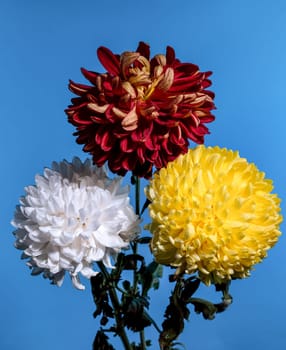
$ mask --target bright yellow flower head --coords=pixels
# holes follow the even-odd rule
[[[157,262],[177,268],[177,273],[185,273],[190,274],[198,272],[200,278],[206,284],[223,282],[235,278],[242,278],[248,276],[253,265],[259,263],[267,254],[267,250],[273,246],[280,236],[279,225],[283,219],[280,213],[280,200],[276,194],[269,193],[273,190],[272,181],[264,178],[265,174],[259,171],[254,164],[250,164],[236,152],[218,147],[209,147],[199,146],[169,163],[156,174],[146,190],[146,195],[151,202],[149,209],[152,222],[147,226],[153,235],[151,246],[152,251]]]

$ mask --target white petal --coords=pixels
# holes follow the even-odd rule
[[[81,284],[78,276],[75,276],[71,275],[72,282],[75,288],[79,289],[80,290],[84,290],[85,288],[86,287],[82,284]]]

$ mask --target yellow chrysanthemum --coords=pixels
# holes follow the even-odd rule
[[[207,284],[224,282],[233,278],[243,278],[248,276],[253,265],[259,263],[267,254],[267,250],[273,246],[280,236],[279,225],[283,219],[280,213],[280,200],[276,194],[270,193],[273,188],[271,180],[264,178],[265,174],[259,171],[255,165],[249,163],[236,152],[218,147],[208,147],[200,146],[177,158],[157,173],[146,189],[146,195],[151,202],[149,209],[152,222],[147,226],[152,234],[151,248],[157,262],[166,265],[177,267],[177,273],[198,273],[202,281]]]

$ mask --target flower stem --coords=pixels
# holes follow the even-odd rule
[[[145,336],[144,330],[141,330],[140,333],[140,344],[141,350],[145,350],[146,349]]]
[[[135,177],[135,207],[136,213],[139,217],[140,215],[140,179],[139,177]]]
[[[138,176],[134,176],[135,186],[135,208],[136,216],[137,214],[140,218],[140,179]],[[135,270],[134,269],[133,282],[133,288],[134,292],[136,292],[137,284],[137,275]],[[138,246],[137,242],[135,240],[132,245],[133,254],[137,254]]]
[[[139,217],[139,219],[141,215],[140,212],[140,179],[138,176],[134,176],[135,184],[135,209],[136,215],[140,216]],[[145,336],[144,329],[140,331],[140,349],[145,350],[146,348]],[[136,271],[137,270],[134,270],[133,279],[133,290],[136,295],[137,286],[138,282],[138,277]],[[137,250],[138,246],[137,242],[134,242],[133,249],[133,253],[136,254],[137,254]]]
[[[154,327],[158,332],[160,334],[162,331],[157,324],[153,318],[147,313],[146,314],[148,317],[151,323],[152,323]]]
[[[132,350],[132,348],[129,342],[121,317],[121,305],[118,299],[118,297],[114,286],[112,282],[110,284],[109,293],[110,299],[113,307],[115,320],[116,322],[116,331],[120,338],[123,344],[125,350]],[[102,262],[97,263],[104,277],[107,281],[110,281],[110,275]]]

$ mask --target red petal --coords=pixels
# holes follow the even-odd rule
[[[165,138],[162,143],[162,147],[168,155],[172,155],[173,154],[172,143],[171,145],[168,139],[169,138]],[[168,147],[171,146],[170,148]]]
[[[211,91],[207,90],[203,90],[204,93],[209,96],[213,99],[215,98],[215,93],[214,93]],[[214,109],[217,109],[215,108],[217,107],[213,106]],[[204,81],[202,84],[203,88],[204,86],[203,87]],[[211,81],[209,85],[210,87],[211,83]]]
[[[101,147],[103,151],[110,151],[112,148],[115,142],[115,140],[110,133],[102,130],[98,129],[98,131],[95,137],[95,140],[97,144]]]
[[[167,46],[166,51],[166,55],[167,65],[172,65],[173,61],[174,63],[175,57],[175,52],[173,48],[169,46]]]
[[[187,91],[197,85],[200,87],[200,75],[193,75],[191,76],[186,76],[183,78],[179,78],[179,79],[175,77],[174,81],[172,86],[170,87],[169,92],[182,91]]]
[[[205,79],[202,83],[202,88],[204,89],[209,87],[212,83],[209,79]]]
[[[123,152],[130,153],[134,151],[135,150],[135,146],[133,142],[128,138],[123,138],[125,139],[120,140],[120,147]]]
[[[148,59],[149,61],[150,53],[150,49],[149,45],[143,42],[139,42],[139,44],[136,51],[140,53],[140,55],[141,55]]]
[[[76,83],[71,80],[69,82],[69,90],[73,92],[75,94],[79,96],[83,96],[87,91],[91,89],[91,86]]]
[[[155,151],[156,149],[156,148],[155,144],[154,144],[152,139],[149,137],[146,139],[145,146],[146,148],[152,151]]]
[[[145,156],[144,152],[145,153],[143,149],[143,147],[137,147],[137,155],[140,163],[143,164],[145,161]]]
[[[101,63],[107,71],[108,72],[111,74],[115,75],[119,75],[120,69],[120,62],[117,56],[115,56],[112,52],[112,51],[105,47],[99,47],[97,51],[98,58]]]
[[[177,125],[177,120],[176,120],[172,118],[176,115],[172,115],[172,117],[166,114],[167,118],[163,118],[165,117],[160,115],[160,118],[157,118],[155,121],[155,123],[166,127],[168,128],[172,128]],[[181,117],[181,114],[178,116]]]
[[[177,128],[173,128],[172,131],[171,133],[170,131],[170,137],[169,135],[170,142],[171,142],[176,145],[184,146],[185,145],[189,143],[182,137],[181,127],[179,125]]]
[[[138,141],[140,142],[144,141],[144,143],[146,139],[149,138],[153,130],[153,122],[149,120],[141,120],[140,124],[139,124],[137,129],[133,132],[132,131],[131,137],[133,141],[138,142]]]
[[[93,160],[94,164],[99,165],[97,166],[102,166],[107,160],[109,156],[109,153],[102,152],[101,150],[97,150],[99,151],[97,152],[94,150],[93,149],[91,153],[95,156],[93,156]]]
[[[88,119],[83,119],[84,115],[81,114],[83,113],[77,113],[77,112],[73,114],[71,118],[69,118],[69,121],[75,125],[90,125],[94,123],[89,119],[89,116]]]
[[[186,126],[184,123],[180,123],[181,128],[185,135],[192,140],[197,143],[200,144],[204,142],[204,135],[209,133],[208,129],[203,125],[201,124],[197,127],[190,126]]]
[[[191,75],[195,73],[195,72],[199,72],[199,67],[197,65],[190,63],[180,63],[173,66],[176,70],[177,74],[181,75],[179,76],[185,75],[183,76],[190,75]]]
[[[98,73],[97,73],[90,71],[86,70],[85,68],[81,68],[81,71],[84,77],[92,83],[93,85],[97,85],[97,81]]]

